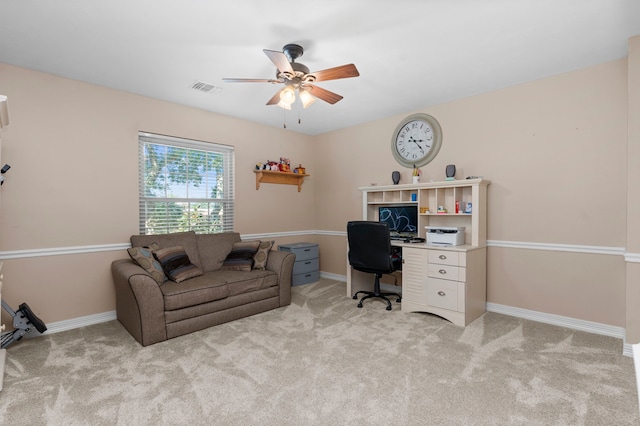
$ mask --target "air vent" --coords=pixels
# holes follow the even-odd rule
[[[205,93],[216,93],[221,92],[222,88],[209,83],[207,83],[200,81],[196,80],[191,86],[192,89]]]

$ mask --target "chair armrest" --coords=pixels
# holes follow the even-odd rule
[[[118,319],[134,338],[144,346],[161,341],[167,340],[164,310],[164,299],[158,283],[142,268],[129,259],[121,259],[113,262],[111,267],[116,293],[116,311]]]
[[[295,260],[295,254],[288,252],[274,250],[270,250],[267,262],[266,269],[274,272],[278,275],[278,279],[280,295],[280,306],[285,306],[291,304],[291,295],[292,273]]]

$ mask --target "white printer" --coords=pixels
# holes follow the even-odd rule
[[[465,234],[465,227],[435,227],[425,226],[427,245],[446,246],[451,246],[464,245],[465,241],[464,232]]]

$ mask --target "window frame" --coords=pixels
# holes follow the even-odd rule
[[[138,136],[139,188],[139,231],[141,235],[162,234],[192,230],[198,233],[208,232],[212,233],[229,232],[234,231],[234,210],[235,206],[234,173],[235,150],[233,146],[144,132],[139,132]],[[183,177],[184,182],[169,184],[167,180],[160,184],[165,186],[166,196],[150,196],[146,186],[147,160],[145,148],[149,146],[166,147],[166,151],[162,168],[165,177],[170,173],[166,169],[166,154],[171,152],[171,148],[187,150],[185,155],[187,164],[191,154],[198,154],[202,153],[222,156],[222,167],[221,178],[222,192],[221,197],[213,198],[211,193],[206,197],[199,196],[189,197],[189,187],[194,185],[197,189],[203,178],[206,186],[212,182],[201,169],[198,183],[191,182],[188,176],[190,170],[189,166]],[[149,225],[152,215],[151,211],[159,207],[149,208],[154,203],[165,203],[166,212],[161,217],[160,224],[152,229]],[[201,217],[210,217],[212,211],[217,209],[222,211],[220,222],[214,223],[206,220],[204,225]],[[184,192],[184,196],[170,195],[170,189],[176,189]],[[181,216],[172,220],[177,205],[182,209]],[[200,207],[206,203],[206,212]],[[193,206],[195,214],[191,214]],[[172,205],[174,211],[170,212]],[[220,176],[215,172],[216,177]],[[184,188],[179,187],[184,184]]]

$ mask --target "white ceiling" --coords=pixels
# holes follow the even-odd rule
[[[11,64],[278,127],[286,120],[288,130],[309,134],[318,134],[549,76],[626,57],[628,38],[640,34],[640,0],[325,0],[321,1],[241,0],[230,1],[194,0],[54,0],[0,0],[0,62]],[[299,61],[314,71],[354,62],[361,77],[316,83],[345,97],[333,106],[319,101],[307,109],[288,112],[265,104],[280,88],[268,83],[222,83],[222,77],[253,78],[274,78],[276,69],[261,49],[281,50],[286,43],[298,43],[306,49]],[[196,79],[222,88],[216,93],[203,94],[190,88]]]

